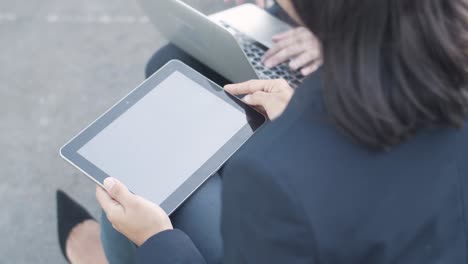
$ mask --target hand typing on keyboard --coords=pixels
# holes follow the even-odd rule
[[[271,68],[288,61],[289,59],[289,67],[293,70],[300,70],[302,75],[306,76],[316,71],[322,63],[320,43],[314,34],[304,27],[299,27],[272,37],[275,45],[266,52],[263,58],[263,62],[267,68]]]

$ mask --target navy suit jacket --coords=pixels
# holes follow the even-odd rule
[[[321,79],[319,72],[306,80],[296,93],[283,116],[260,131],[223,168],[223,200],[222,227],[225,263],[311,263],[382,264],[386,263],[415,264],[447,263],[456,264],[468,263],[468,218],[468,129],[435,128],[422,130],[407,142],[384,152],[373,152],[355,143],[337,129],[326,117],[321,94]],[[204,260],[189,238],[180,230],[160,232],[149,240],[137,250],[137,262],[150,264],[171,263],[204,263]]]

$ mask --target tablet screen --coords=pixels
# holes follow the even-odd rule
[[[233,107],[200,85],[176,70],[134,105],[78,150],[79,154],[109,175],[118,179],[128,186],[130,190],[158,204],[162,202],[181,185],[241,129],[247,124],[245,113]]]

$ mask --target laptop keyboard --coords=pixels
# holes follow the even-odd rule
[[[237,39],[245,53],[249,61],[257,73],[260,79],[284,79],[290,84],[292,88],[297,88],[301,84],[305,77],[298,71],[291,70],[288,64],[284,63],[272,68],[268,68],[264,66],[262,62],[262,58],[265,53],[267,49],[259,43],[253,40],[249,37],[224,23],[223,24],[234,36]]]

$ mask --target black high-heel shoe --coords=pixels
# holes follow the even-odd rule
[[[57,214],[58,232],[59,242],[62,253],[69,263],[70,262],[66,253],[66,243],[71,231],[75,227],[79,224],[87,220],[94,220],[87,210],[70,198],[67,194],[60,190],[56,191],[57,209]]]

